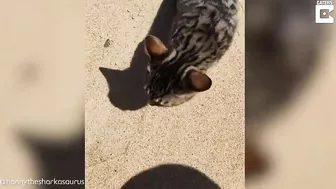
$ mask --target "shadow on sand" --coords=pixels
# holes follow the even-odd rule
[[[144,51],[144,47],[143,42],[140,42],[137,47],[135,51],[131,62],[130,67],[124,70],[117,70],[106,68],[100,67],[99,69],[107,80],[109,88],[109,92],[108,96],[112,104],[116,107],[122,110],[136,110],[146,106],[148,101],[148,97],[144,88],[147,63],[149,61]],[[154,35],[158,37],[167,45],[172,25],[173,19],[176,13],[176,4],[175,0],[163,0],[148,34]]]
[[[221,189],[218,185],[204,174],[197,170],[193,168],[182,165],[174,164],[164,164],[166,165],[161,165],[144,171],[137,175],[133,177],[127,182],[123,185],[121,189],[182,189]]]
[[[84,123],[83,126],[83,131],[78,134],[77,137],[70,142],[66,143],[49,142],[44,140],[41,140],[27,136],[21,135],[22,142],[34,153],[36,157],[39,164],[41,176],[39,177],[45,180],[53,181],[54,179],[59,180],[71,180],[70,184],[61,184],[41,185],[42,188],[49,189],[84,189],[85,171],[85,146]],[[76,185],[72,183],[77,182]]]

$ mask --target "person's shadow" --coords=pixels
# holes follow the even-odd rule
[[[146,92],[144,89],[146,73],[146,68],[149,60],[147,56],[144,51],[143,41],[138,44],[138,45],[135,51],[131,62],[130,67],[124,70],[117,70],[106,68],[100,67],[99,69],[106,79],[108,83],[109,87],[109,92],[108,97],[113,105],[118,108],[122,110],[136,110],[141,108],[147,105],[148,101],[148,97]],[[148,34],[154,35],[159,38],[164,42],[162,43],[168,44],[170,32],[171,30],[173,19],[176,13],[176,0],[163,0]]]
[[[193,168],[182,165],[176,164],[164,164],[166,165],[161,165],[144,171],[133,177],[122,186],[121,189],[221,189],[218,185],[203,173]]]
[[[84,124],[82,124],[82,130],[72,138],[72,140],[65,143],[42,140],[22,133],[18,133],[18,136],[28,149],[30,149],[34,154],[38,163],[39,168],[40,178],[43,178],[46,183],[37,188],[52,189],[85,189],[84,181],[85,183],[85,141]],[[57,180],[58,184],[53,183],[55,178]],[[63,184],[60,182],[65,182]]]

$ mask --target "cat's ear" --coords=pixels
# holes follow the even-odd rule
[[[196,70],[192,70],[188,71],[185,78],[187,83],[186,83],[188,88],[194,91],[198,92],[202,92],[207,90],[210,89],[211,85],[212,85],[212,81],[206,74]]]
[[[148,35],[145,39],[144,41],[145,49],[146,54],[152,59],[159,59],[163,57],[168,53],[168,49],[166,47],[160,39],[152,35]]]

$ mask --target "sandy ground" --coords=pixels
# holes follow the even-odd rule
[[[126,1],[122,0],[106,1],[88,0],[86,14],[87,39],[86,50],[88,57],[86,64],[86,98],[85,102],[86,132],[86,171],[87,187],[92,188],[120,188],[130,179],[141,172],[163,164],[179,164],[192,167],[203,173],[211,180],[222,188],[237,189],[244,188],[244,24],[244,9],[239,12],[240,24],[233,45],[217,66],[210,70],[209,74],[213,81],[213,86],[210,90],[199,95],[189,102],[181,106],[170,108],[163,108],[146,106],[141,101],[141,86],[133,80],[143,79],[134,75],[142,71],[147,62],[134,63],[134,51],[149,31],[162,1],[153,0],[145,1]],[[105,39],[111,39],[110,47],[104,48]],[[111,102],[107,96],[111,87]],[[158,175],[167,170],[159,168]],[[183,180],[190,180],[187,173]],[[162,14],[168,14],[174,11],[172,9]],[[165,183],[172,179],[167,177]],[[163,26],[167,23],[159,23]],[[100,67],[106,68],[100,71]],[[159,181],[154,179],[154,183]]]

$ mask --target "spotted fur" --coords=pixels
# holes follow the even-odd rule
[[[148,69],[148,76],[145,88],[150,98],[150,105],[173,106],[181,104],[192,98],[196,93],[208,90],[211,86],[212,81],[206,74],[206,70],[214,64],[218,59],[222,57],[231,44],[237,25],[236,17],[237,11],[237,0],[177,0],[177,14],[173,24],[171,40],[168,48],[159,39],[154,36],[147,36],[145,40],[145,49],[150,58]]]

